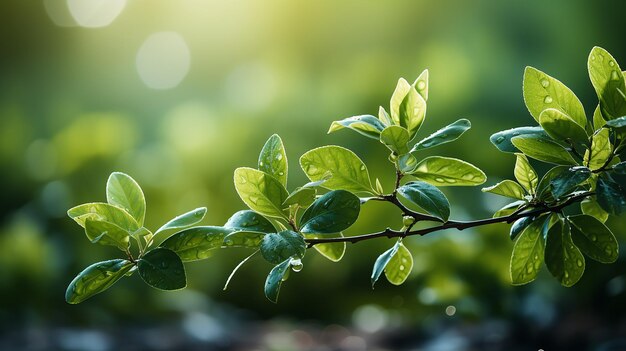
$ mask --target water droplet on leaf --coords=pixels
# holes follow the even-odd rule
[[[544,103],[549,104],[553,102],[553,98],[552,97],[548,95],[548,97],[547,95],[544,99]]]

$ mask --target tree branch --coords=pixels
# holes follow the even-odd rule
[[[539,208],[526,212],[517,212],[507,216],[470,221],[449,221],[437,226],[430,227],[406,232],[388,228],[382,231],[373,233],[346,237],[330,238],[305,239],[308,248],[318,244],[344,242],[355,243],[367,240],[384,237],[390,238],[410,236],[423,236],[435,232],[447,229],[455,229],[460,230],[497,223],[511,223],[521,218],[538,216],[544,213],[553,212],[558,212],[570,205],[581,201],[594,193],[590,191],[573,195],[562,202],[552,206],[547,206]]]

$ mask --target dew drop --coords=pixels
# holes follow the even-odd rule
[[[259,167],[263,167],[264,166],[264,162],[262,161],[259,162]]]
[[[578,267],[582,267],[583,263],[581,260],[577,260],[577,263]]]
[[[290,264],[291,264],[291,267],[294,272],[299,272],[302,270],[303,266],[303,265],[300,259],[293,259]]]
[[[527,268],[527,273],[529,274],[533,272],[534,271],[534,267],[532,265],[528,265]]]
[[[282,161],[282,157],[283,157],[281,153],[279,153],[275,156],[276,160],[280,161],[281,159]]]
[[[417,89],[420,90],[424,90],[426,88],[426,84],[425,81],[419,81],[417,85]]]
[[[439,182],[440,183],[445,183],[444,179],[442,178],[438,178],[440,177],[436,178],[435,177],[435,181]]]
[[[620,78],[620,73],[619,75],[617,71],[612,71],[611,74],[611,79],[614,80],[619,80]]]
[[[615,66],[615,62],[611,60],[610,62],[609,60],[609,66],[614,67]]]
[[[552,97],[548,95],[548,97],[547,95],[544,99],[544,103],[549,104],[553,102],[553,98]]]
[[[564,276],[566,277],[564,278],[569,278],[569,274],[566,270]]]
[[[591,240],[595,242],[596,240],[597,242],[597,237],[594,233],[591,237]]]
[[[550,84],[549,80],[544,78],[545,79],[541,79],[541,85],[545,88],[547,88]]]
[[[595,55],[593,55],[590,57],[592,61],[595,61],[596,59]]]
[[[250,196],[249,199],[252,203],[256,205],[259,199],[257,196]]]
[[[404,271],[405,267],[404,265],[400,265],[399,267],[400,271]]]
[[[278,176],[283,176],[284,175],[284,171],[283,173],[282,171],[278,173],[280,175]]]
[[[307,173],[312,174],[314,174],[318,173],[318,168],[314,165],[310,164],[312,165],[308,165],[307,169]]]
[[[366,166],[365,165],[361,165],[360,169],[361,171],[365,171],[366,170]]]

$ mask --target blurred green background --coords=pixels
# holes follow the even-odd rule
[[[411,81],[427,67],[431,78],[427,119],[419,134],[423,137],[460,117],[469,118],[474,127],[455,143],[435,149],[433,153],[466,159],[484,169],[491,183],[512,177],[513,155],[499,153],[487,138],[502,129],[535,124],[522,103],[521,81],[524,67],[529,64],[559,78],[577,93],[590,114],[597,101],[586,72],[586,58],[594,44],[608,49],[626,67],[624,3],[613,1],[217,1],[33,0],[0,3],[0,155],[2,196],[0,203],[0,348],[15,350],[203,349],[264,350],[538,350],[626,350],[626,259],[606,267],[587,260],[587,272],[575,288],[562,288],[544,269],[538,281],[523,287],[511,287],[508,269],[511,246],[505,224],[408,240],[416,263],[410,279],[400,288],[381,281],[373,291],[368,280],[374,259],[392,243],[383,239],[350,246],[342,263],[330,263],[311,250],[301,273],[291,275],[276,306],[264,299],[262,286],[270,266],[258,258],[242,268],[225,293],[221,288],[230,271],[248,252],[231,250],[217,253],[212,259],[187,265],[189,288],[178,292],[160,292],[147,287],[136,275],[76,307],[64,303],[64,288],[89,263],[121,255],[115,248],[91,245],[79,227],[64,214],[69,207],[85,202],[105,200],[104,186],[111,171],[126,171],[142,185],[148,202],[147,223],[153,230],[175,215],[200,206],[209,207],[204,224],[222,225],[233,212],[244,208],[233,187],[232,172],[237,166],[254,166],[262,144],[273,132],[282,135],[290,162],[290,191],[306,181],[296,159],[310,148],[332,143],[352,148],[366,161],[373,177],[379,177],[387,190],[393,185],[393,173],[384,146],[348,131],[325,135],[331,121],[358,114],[376,114],[379,105],[386,106],[399,76]],[[453,206],[453,219],[485,218],[504,203],[498,197],[481,193],[479,188],[445,188]],[[367,204],[348,235],[399,225],[399,212],[381,203]],[[609,222],[623,244],[626,225],[623,217]]]

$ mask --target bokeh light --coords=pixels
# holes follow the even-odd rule
[[[189,48],[182,36],[174,32],[160,32],[151,35],[145,40],[139,49],[137,54],[136,61],[137,70],[143,82],[149,87],[155,89],[168,89],[176,87],[185,77],[189,71],[191,59]]]

